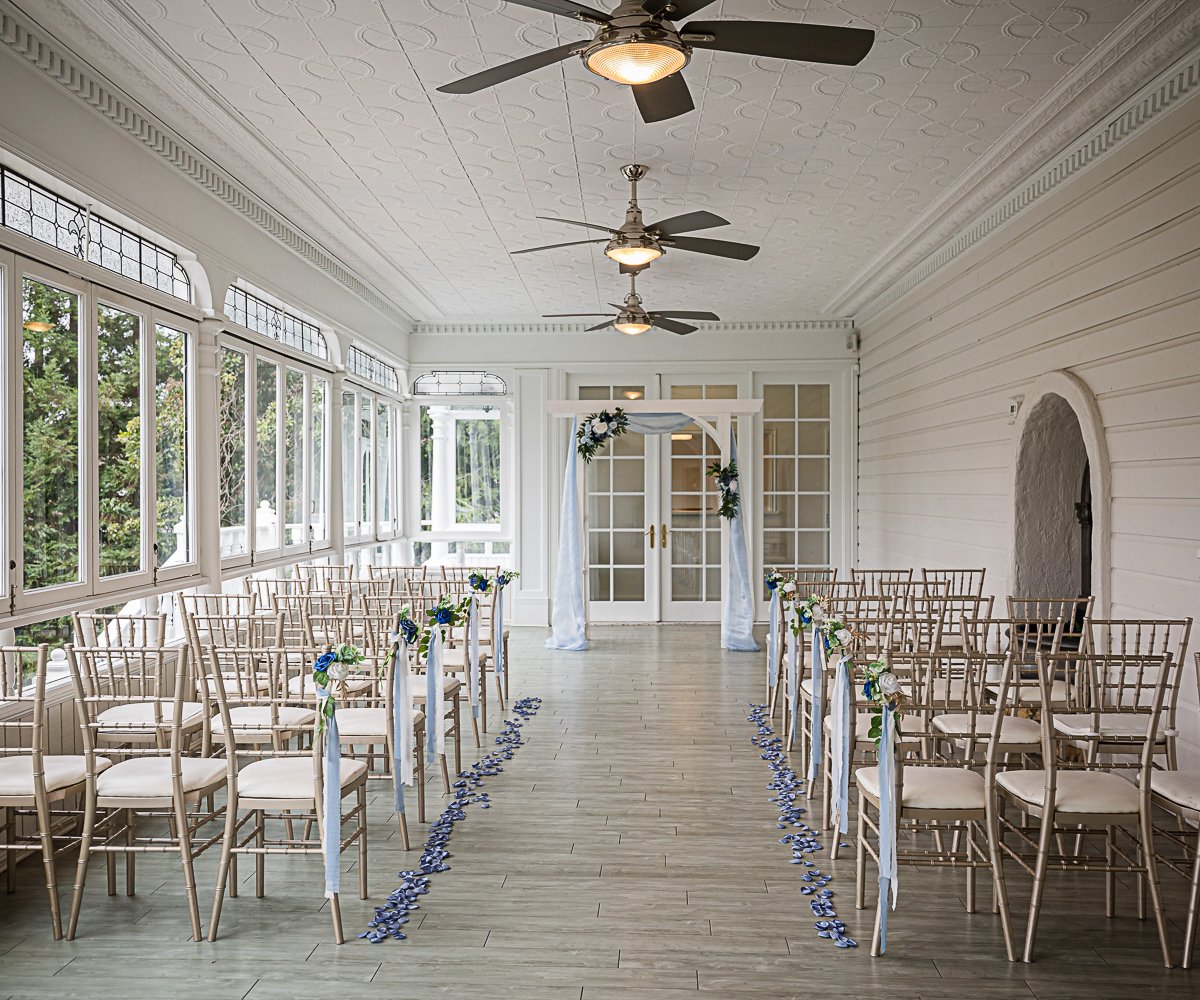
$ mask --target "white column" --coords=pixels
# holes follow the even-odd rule
[[[225,324],[221,318],[201,319],[195,348],[196,374],[194,386],[195,404],[191,418],[193,422],[193,465],[192,488],[194,528],[194,542],[199,572],[209,580],[208,591],[216,593],[221,591],[221,564],[219,427],[220,399],[218,334]]]
[[[431,531],[436,532],[451,532],[455,524],[455,416],[448,406],[429,407],[432,425],[431,448],[432,453],[431,512]],[[448,561],[448,541],[440,540],[431,543],[431,559],[435,564]]]

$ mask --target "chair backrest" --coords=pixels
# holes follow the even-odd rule
[[[882,585],[886,582],[911,582],[913,574],[913,569],[885,569],[851,568],[851,578],[856,585],[860,594],[878,594],[882,592]]]
[[[253,614],[258,606],[255,595],[251,593],[177,593],[178,605],[184,617],[192,615]]]
[[[166,614],[152,615],[114,614],[96,613],[89,614],[73,613],[75,644],[83,646],[113,646],[122,645],[145,646],[159,646],[163,644],[166,632]]]
[[[876,590],[868,593],[868,596],[878,596],[890,601],[892,613],[898,614],[917,610],[920,602],[932,600],[947,596],[949,592],[945,582],[929,582],[921,580],[897,580],[885,579],[880,581]]]
[[[1142,655],[1170,655],[1176,665],[1186,664],[1186,652],[1193,620],[1189,617],[1185,619],[1090,619],[1088,646],[1090,653],[1135,656]],[[1170,715],[1170,724],[1173,729],[1180,687],[1176,685],[1169,692],[1167,705]]]
[[[411,579],[423,579],[426,575],[426,565],[375,565],[368,565],[368,579],[379,581],[389,579],[394,579],[398,585],[402,585],[404,581]]]
[[[243,585],[246,593],[255,597],[255,609],[269,609],[273,607],[273,600],[275,596],[288,595],[302,593],[306,590],[304,583],[297,578],[279,577],[257,577],[250,575],[243,578]]]
[[[939,647],[946,645],[958,645],[962,640],[962,622],[967,619],[987,619],[992,617],[994,598],[971,595],[946,595],[944,596],[922,598],[917,603],[917,612],[937,619],[937,626],[935,640]]]
[[[942,568],[936,569],[922,568],[922,579],[927,583],[934,582],[946,584],[948,593],[982,596],[986,568],[973,569],[948,569]]]
[[[396,595],[399,583],[395,577],[386,577],[382,579],[369,579],[352,581],[348,587],[352,607],[357,606],[363,597],[390,597]]]
[[[46,643],[35,646],[0,646],[0,701],[8,705],[22,704],[28,707],[20,712],[6,712],[0,715],[0,757],[31,754],[34,758],[34,771],[35,779],[45,774],[39,765],[45,750],[48,724],[45,706],[45,690],[49,648]]]
[[[827,588],[837,580],[837,569],[823,569],[799,566],[774,566],[773,571],[782,575],[785,579],[793,581],[797,584],[798,592],[806,597],[812,594],[827,594]]]
[[[442,565],[440,569],[440,577],[444,582],[466,584],[472,574],[479,574],[493,580],[500,572],[500,566],[465,566],[454,565],[450,566]]]
[[[306,590],[316,594],[345,594],[354,577],[354,564],[298,564],[296,568],[297,578],[301,580]]]
[[[1018,619],[1044,619],[1061,618],[1063,622],[1062,645],[1063,650],[1071,649],[1088,650],[1088,629],[1094,605],[1094,596],[1068,598],[1048,597],[1008,596],[1007,601],[1009,618]]]
[[[236,614],[192,615],[187,620],[188,639],[192,649],[193,657],[203,657],[202,648],[207,645],[230,646],[247,646],[259,649],[273,647],[280,643],[284,628],[284,616],[277,612],[273,614]]]
[[[847,618],[847,624],[856,637],[855,646],[856,656],[877,659],[885,657],[892,653],[924,653],[933,651],[937,622],[932,618],[905,614],[901,615],[876,615]]]
[[[835,617],[844,618],[851,616],[851,609],[859,597],[858,585],[853,580],[834,580],[833,582],[823,585],[823,593],[828,594],[828,612]]]

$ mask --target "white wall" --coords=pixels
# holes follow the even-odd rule
[[[1189,100],[880,313],[861,322],[859,565],[987,566],[989,592],[1008,593],[1012,555],[1013,462],[1018,425],[1008,423],[1008,399],[1029,392],[1037,377],[1062,368],[1080,378],[1095,397],[1111,467],[1110,542],[1111,568],[1102,583],[1111,616],[1196,616],[1200,608],[1200,164],[1200,100]],[[1188,663],[1181,728],[1193,766],[1200,763],[1200,725],[1194,673]]]

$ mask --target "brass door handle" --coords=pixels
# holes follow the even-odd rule
[[[649,546],[652,550],[655,546],[655,525],[652,524],[648,529],[646,533],[649,538]]]
[[[669,530],[667,523],[663,523],[661,527],[661,547],[664,549],[668,546]]]

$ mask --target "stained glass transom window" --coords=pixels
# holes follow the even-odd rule
[[[316,325],[260,298],[237,286],[231,286],[226,294],[225,313],[233,322],[285,345],[322,359],[328,360],[328,348],[324,337]]]
[[[434,371],[420,376],[413,382],[413,395],[477,396],[482,395],[505,395],[507,390],[505,381],[499,376],[483,371]]]
[[[399,392],[399,377],[396,369],[380,359],[351,344],[347,352],[347,367],[349,371],[369,382],[395,392]]]
[[[175,254],[71,201],[48,190],[0,164],[0,202],[3,206],[2,225],[60,250],[185,301],[191,301],[190,280]]]

